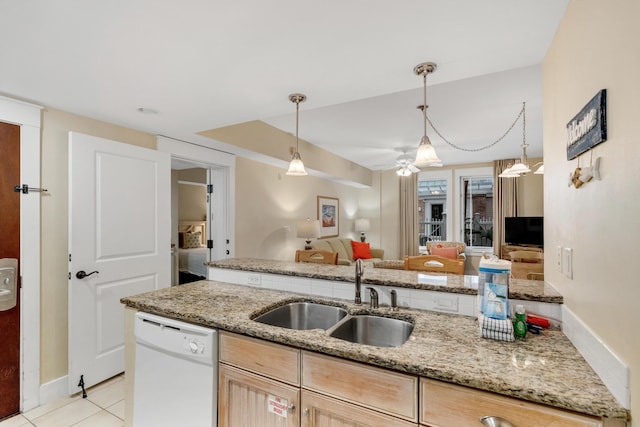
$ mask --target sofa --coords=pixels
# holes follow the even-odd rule
[[[352,239],[346,238],[331,238],[327,239],[323,239],[317,240],[311,243],[312,248],[322,250],[338,253],[338,265],[350,265],[354,264],[355,260],[353,256]],[[383,249],[370,248],[371,258],[363,258],[363,261],[369,263],[374,263],[383,259],[384,251]]]

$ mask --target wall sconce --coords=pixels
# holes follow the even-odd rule
[[[360,238],[361,242],[365,242],[366,239],[365,232],[370,230],[370,221],[367,219],[356,219],[355,222],[355,230],[356,232],[360,232]]]
[[[311,239],[320,237],[320,221],[308,219],[302,220],[297,222],[296,231],[296,236],[300,238],[304,238],[306,243],[305,250],[312,249],[311,244]]]

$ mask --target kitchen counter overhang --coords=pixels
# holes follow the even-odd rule
[[[472,317],[403,309],[398,313],[414,318],[415,327],[410,339],[401,347],[385,348],[351,343],[330,337],[324,330],[291,330],[258,323],[250,319],[285,301],[328,301],[318,297],[209,281],[201,281],[124,298],[120,302],[135,309],[204,326],[233,332],[320,353],[505,395],[596,416],[627,420],[629,412],[619,404],[591,368],[561,331],[546,330],[539,336],[528,336],[527,340],[508,343],[480,338],[476,320]],[[352,313],[370,310],[363,306],[340,300],[328,300],[344,306]],[[377,312],[388,313],[388,308],[380,308]]]
[[[478,285],[478,276],[434,273],[378,268],[367,266],[362,277],[362,284],[375,285],[472,295],[477,295]],[[234,258],[204,263],[209,267],[250,272],[265,273],[289,276],[338,281],[355,282],[354,266],[347,266],[305,263],[247,258]],[[509,298],[521,300],[562,304],[564,298],[551,285],[543,281],[516,279],[511,279],[509,285]]]

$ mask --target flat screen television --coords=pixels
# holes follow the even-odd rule
[[[543,247],[544,241],[543,242],[544,236],[543,217],[505,217],[505,243],[515,245],[530,246]]]

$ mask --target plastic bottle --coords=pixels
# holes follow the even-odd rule
[[[520,305],[516,305],[515,313],[514,330],[514,336],[517,338],[525,339],[527,331],[526,318],[525,310],[523,305],[518,304]]]

